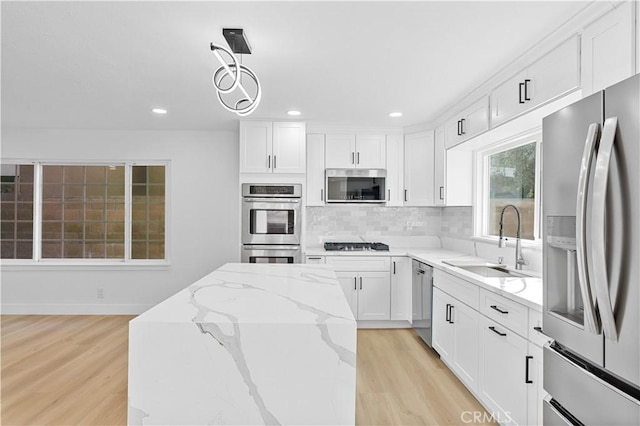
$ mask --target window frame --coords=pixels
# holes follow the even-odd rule
[[[138,267],[144,269],[148,267],[166,267],[170,265],[171,227],[170,209],[171,201],[170,197],[171,193],[171,160],[165,160],[44,160],[20,159],[14,158],[8,159],[4,158],[0,161],[4,164],[23,164],[34,165],[33,212],[33,248],[32,259],[0,259],[0,263],[3,267],[10,266],[45,266],[58,267],[77,266],[82,268],[106,267],[110,269],[115,266]],[[43,180],[42,182],[43,166],[66,166],[124,166],[125,170],[125,233],[124,237],[125,245],[124,258],[120,259],[72,258],[42,258],[42,252]],[[131,259],[132,187],[132,166],[165,166],[164,243],[164,259]]]
[[[526,145],[534,142],[536,143],[534,220],[533,240],[521,239],[521,245],[531,247],[541,247],[541,215],[541,206],[542,196],[541,191],[542,151],[542,133],[541,128],[537,128],[500,141],[474,152],[476,165],[475,188],[475,206],[473,210],[474,230],[474,240],[487,242],[498,245],[499,236],[488,235],[489,205],[489,186],[490,182],[489,173],[489,157],[496,154]],[[507,241],[508,246],[515,245],[515,239],[510,237]]]

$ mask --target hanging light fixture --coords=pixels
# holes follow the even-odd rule
[[[223,34],[231,50],[211,42],[210,46],[211,50],[221,65],[213,74],[212,82],[217,91],[218,99],[224,108],[241,116],[246,116],[252,113],[260,102],[262,93],[260,84],[256,74],[238,60],[234,54],[251,54],[251,49],[242,29],[223,29]],[[243,74],[249,79],[249,85],[243,85]],[[223,53],[227,58],[223,59]]]

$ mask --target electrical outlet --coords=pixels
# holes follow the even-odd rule
[[[104,289],[102,288],[97,288],[97,298],[99,299],[103,299],[104,297]]]

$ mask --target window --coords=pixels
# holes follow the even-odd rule
[[[2,258],[43,260],[62,259],[99,259],[117,261],[165,259],[165,180],[165,164],[58,164],[36,163],[29,165],[2,164]]]
[[[539,134],[534,136],[518,140],[481,153],[482,167],[482,184],[479,214],[477,218],[481,232],[479,236],[486,237],[495,237],[499,236],[501,214],[506,205],[516,206],[520,213],[521,229],[521,238],[525,240],[535,240],[539,238],[539,202],[538,195],[539,183],[538,162]],[[504,210],[503,223],[503,232],[506,237],[516,237],[517,231],[517,214],[513,209],[508,208]]]

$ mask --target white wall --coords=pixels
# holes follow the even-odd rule
[[[239,261],[239,248],[238,133],[232,132],[76,130],[2,129],[2,158],[52,160],[170,160],[171,175],[170,186],[170,266],[145,268],[122,266],[85,267],[59,266],[3,266],[1,273],[1,297],[3,313],[139,313],[161,301],[225,263]],[[97,299],[97,288],[104,288],[104,298]]]

